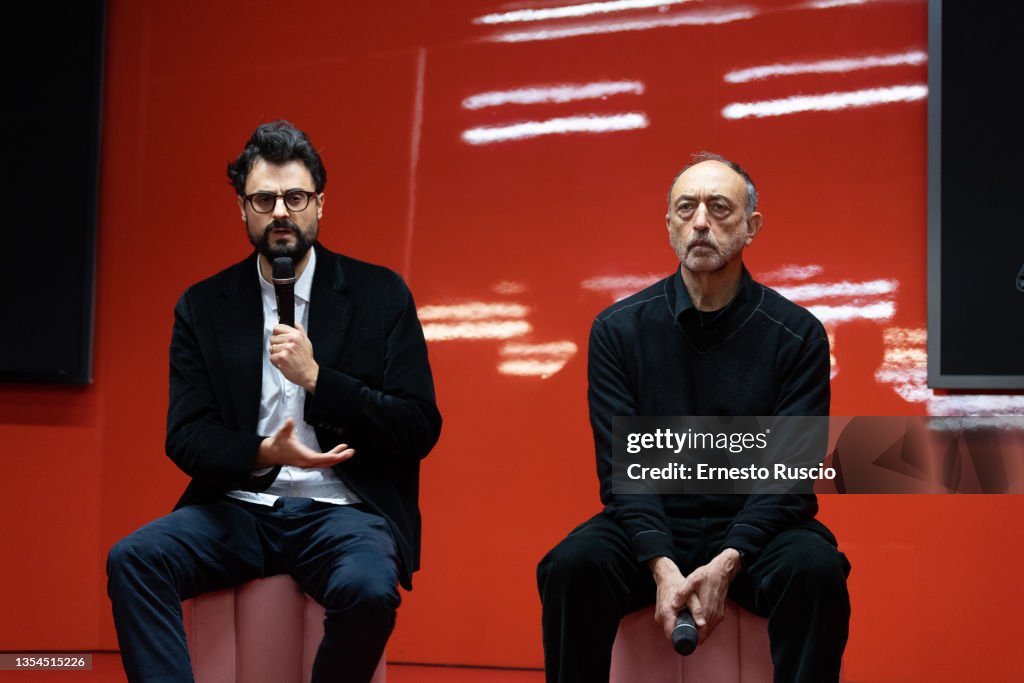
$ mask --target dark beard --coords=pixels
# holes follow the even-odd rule
[[[311,227],[311,231],[314,236],[313,240],[309,240],[302,232],[294,222],[287,220],[275,220],[266,226],[262,235],[258,240],[253,240],[250,235],[250,241],[253,245],[268,261],[272,262],[275,258],[285,256],[291,257],[296,263],[302,259],[316,240],[317,226],[315,222]],[[280,228],[289,229],[294,237],[294,244],[283,242],[271,242],[271,231]]]

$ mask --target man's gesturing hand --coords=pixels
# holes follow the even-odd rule
[[[276,465],[287,465],[306,468],[321,468],[330,467],[354,456],[356,452],[345,444],[339,444],[326,453],[319,453],[302,444],[294,434],[295,420],[290,417],[274,436],[264,438],[260,446],[256,462],[258,468]]]
[[[319,365],[314,361],[312,346],[304,328],[300,323],[296,323],[296,327],[280,324],[274,326],[270,340],[270,362],[292,383],[301,386],[310,394],[314,394],[319,370]]]

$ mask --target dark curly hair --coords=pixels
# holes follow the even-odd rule
[[[247,177],[257,159],[262,159],[272,164],[279,165],[295,160],[301,161],[311,174],[316,193],[322,192],[326,183],[326,170],[319,155],[306,134],[285,120],[278,120],[260,125],[251,136],[242,153],[227,166],[228,177],[238,195],[244,195]]]

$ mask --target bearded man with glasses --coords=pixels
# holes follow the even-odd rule
[[[398,584],[411,590],[411,574],[419,568],[418,464],[436,444],[441,426],[424,339],[411,294],[397,273],[326,250],[317,240],[327,172],[305,133],[283,120],[259,126],[228,171],[254,253],[243,261],[189,288],[177,302],[170,352],[170,388],[166,453],[192,480],[172,513],[145,526],[115,544],[108,557],[108,587],[124,665],[129,681],[192,681],[192,674],[180,608],[181,600],[269,575],[288,574],[326,610],[325,633],[313,665],[313,681],[370,681],[392,629],[399,601]],[[291,257],[296,268],[294,326],[280,323],[272,278],[272,261],[281,256]]]

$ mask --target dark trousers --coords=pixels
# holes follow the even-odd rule
[[[226,499],[219,502],[184,507],[147,525],[115,544],[108,555],[108,588],[125,671],[130,682],[193,682],[193,677],[181,615],[181,600],[274,574],[290,574],[306,593],[326,608],[325,633],[314,662],[313,682],[369,682],[393,628],[400,599],[397,588],[398,561],[394,541],[384,519],[357,507],[332,505],[303,498],[281,498],[273,508]]]
[[[582,524],[543,558],[538,567],[538,585],[542,602],[542,625],[547,683],[598,683],[609,679],[612,647],[620,620],[625,614],[654,604],[656,585],[647,566],[638,562],[622,527],[602,513]],[[776,682],[826,683],[837,680],[848,633],[850,606],[845,582],[851,565],[837,549],[835,539],[825,526],[813,520],[777,535],[750,566],[745,568],[730,586],[729,597],[748,610],[767,618]],[[730,519],[692,519],[671,521],[677,563],[684,576],[711,560],[721,547]]]

